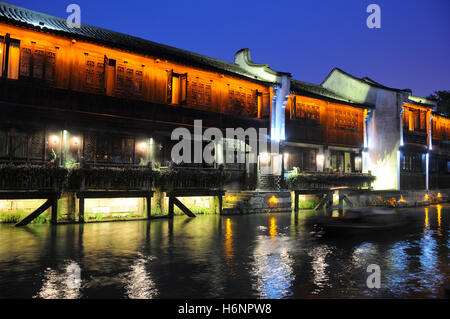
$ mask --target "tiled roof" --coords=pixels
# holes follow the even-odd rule
[[[2,2],[0,2],[0,21],[12,24],[24,26],[41,31],[53,33],[77,39],[85,40],[130,51],[158,58],[166,58],[169,60],[223,72],[255,79],[255,76],[249,73],[236,64],[223,61],[199,54],[176,48],[129,35],[84,24],[79,28],[69,28],[64,19]]]
[[[374,107],[371,105],[364,105],[356,103],[341,96],[331,91],[320,85],[310,83],[296,80],[291,80],[291,91],[298,94],[302,95],[306,95],[312,97],[321,98],[325,98],[333,102],[346,104],[359,107]]]

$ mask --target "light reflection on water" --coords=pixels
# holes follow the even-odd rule
[[[292,260],[289,254],[290,248],[290,240],[283,234],[279,234],[277,228],[277,221],[276,217],[271,217],[269,221],[269,237],[265,234],[258,235],[256,247],[253,253],[254,262],[252,268],[252,274],[256,277],[256,281],[254,285],[255,289],[258,293],[258,297],[262,298],[277,299],[289,296],[291,293],[290,288],[295,277],[292,270]]]
[[[415,222],[406,228],[392,232],[335,238],[316,238],[311,236],[308,221],[317,213],[302,210],[298,216],[291,214],[266,214],[247,216],[199,216],[194,219],[177,217],[172,221],[167,220],[58,226],[34,225],[23,228],[16,228],[10,225],[0,225],[0,298],[158,298],[291,298],[416,297],[440,297],[443,285],[449,285],[449,237],[448,232],[450,204],[410,210]],[[366,269],[369,264],[381,265],[381,289],[369,289],[366,285],[367,274]],[[79,281],[73,275],[78,266],[80,270]]]
[[[125,275],[125,289],[127,297],[131,299],[151,299],[157,296],[157,290],[149,272],[147,271],[146,267],[149,260],[145,258],[139,253],[139,257],[135,261],[131,267],[130,272]]]
[[[80,269],[78,264],[73,261],[66,262],[63,270],[48,268],[44,271],[44,278],[42,283],[42,287],[34,298],[49,299],[78,299],[81,297],[80,288],[81,288]]]

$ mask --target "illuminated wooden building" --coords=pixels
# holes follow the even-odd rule
[[[271,138],[281,142],[280,174],[298,166],[300,171],[349,173],[370,171],[380,177],[391,174],[397,176],[400,133],[396,131],[390,135],[381,132],[373,114],[391,116],[377,101],[371,91],[386,89],[375,82],[346,75],[343,81],[333,82],[338,71],[334,70],[321,86],[293,80],[289,73],[273,71],[265,64],[256,64],[251,61],[248,49],[240,50],[231,63],[119,33],[85,25],[80,28],[68,28],[65,20],[0,2],[0,111],[0,162],[42,164],[55,159],[62,165],[71,167],[80,163],[105,166],[141,166],[150,163],[167,166],[171,159],[170,154],[173,143],[170,137],[172,130],[177,127],[193,128],[194,119],[202,119],[203,127],[232,128],[267,128]],[[403,118],[404,142],[420,145],[420,151],[411,151],[414,158],[431,152],[429,123],[431,109],[407,98],[410,92],[390,90],[406,97],[407,104],[396,106],[395,115],[400,123],[400,109],[404,108]],[[430,162],[435,163],[445,153],[447,120],[436,114],[433,118],[433,154]],[[225,168],[243,170],[246,174],[256,176],[257,167],[247,164],[230,165],[219,160],[214,165],[224,164]],[[405,150],[402,171],[411,170],[420,175],[410,156]],[[249,152],[232,141],[227,141],[225,148],[233,148],[236,156],[241,152]],[[378,158],[382,148],[393,143],[388,155],[389,159]],[[399,188],[400,182],[379,183],[378,188]],[[354,81],[365,90],[351,88]],[[385,146],[372,146],[373,139]],[[418,120],[410,120],[411,114],[418,114]],[[417,187],[427,187],[421,181]]]

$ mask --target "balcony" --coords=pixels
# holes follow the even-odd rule
[[[413,131],[405,130],[405,128],[404,127],[403,134],[403,140],[405,144],[416,144],[427,145],[427,133],[422,131]]]
[[[40,166],[32,165],[21,165],[17,166],[11,165],[2,165],[0,168],[0,191],[17,192],[61,192],[68,173],[67,169],[59,167]]]
[[[297,173],[293,172],[289,173],[286,182],[289,190],[325,190],[338,187],[345,187],[355,189],[371,189],[371,183],[375,180],[375,176],[370,174],[356,173],[348,173],[344,174],[319,172],[303,173]]]

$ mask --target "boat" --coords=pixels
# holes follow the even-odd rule
[[[410,223],[410,218],[405,213],[390,209],[368,208],[361,208],[359,209],[350,209],[337,217],[324,217],[316,221],[315,227],[318,232],[325,232],[325,234],[337,233],[348,234],[354,234],[362,232],[377,232],[386,231],[406,226]]]

